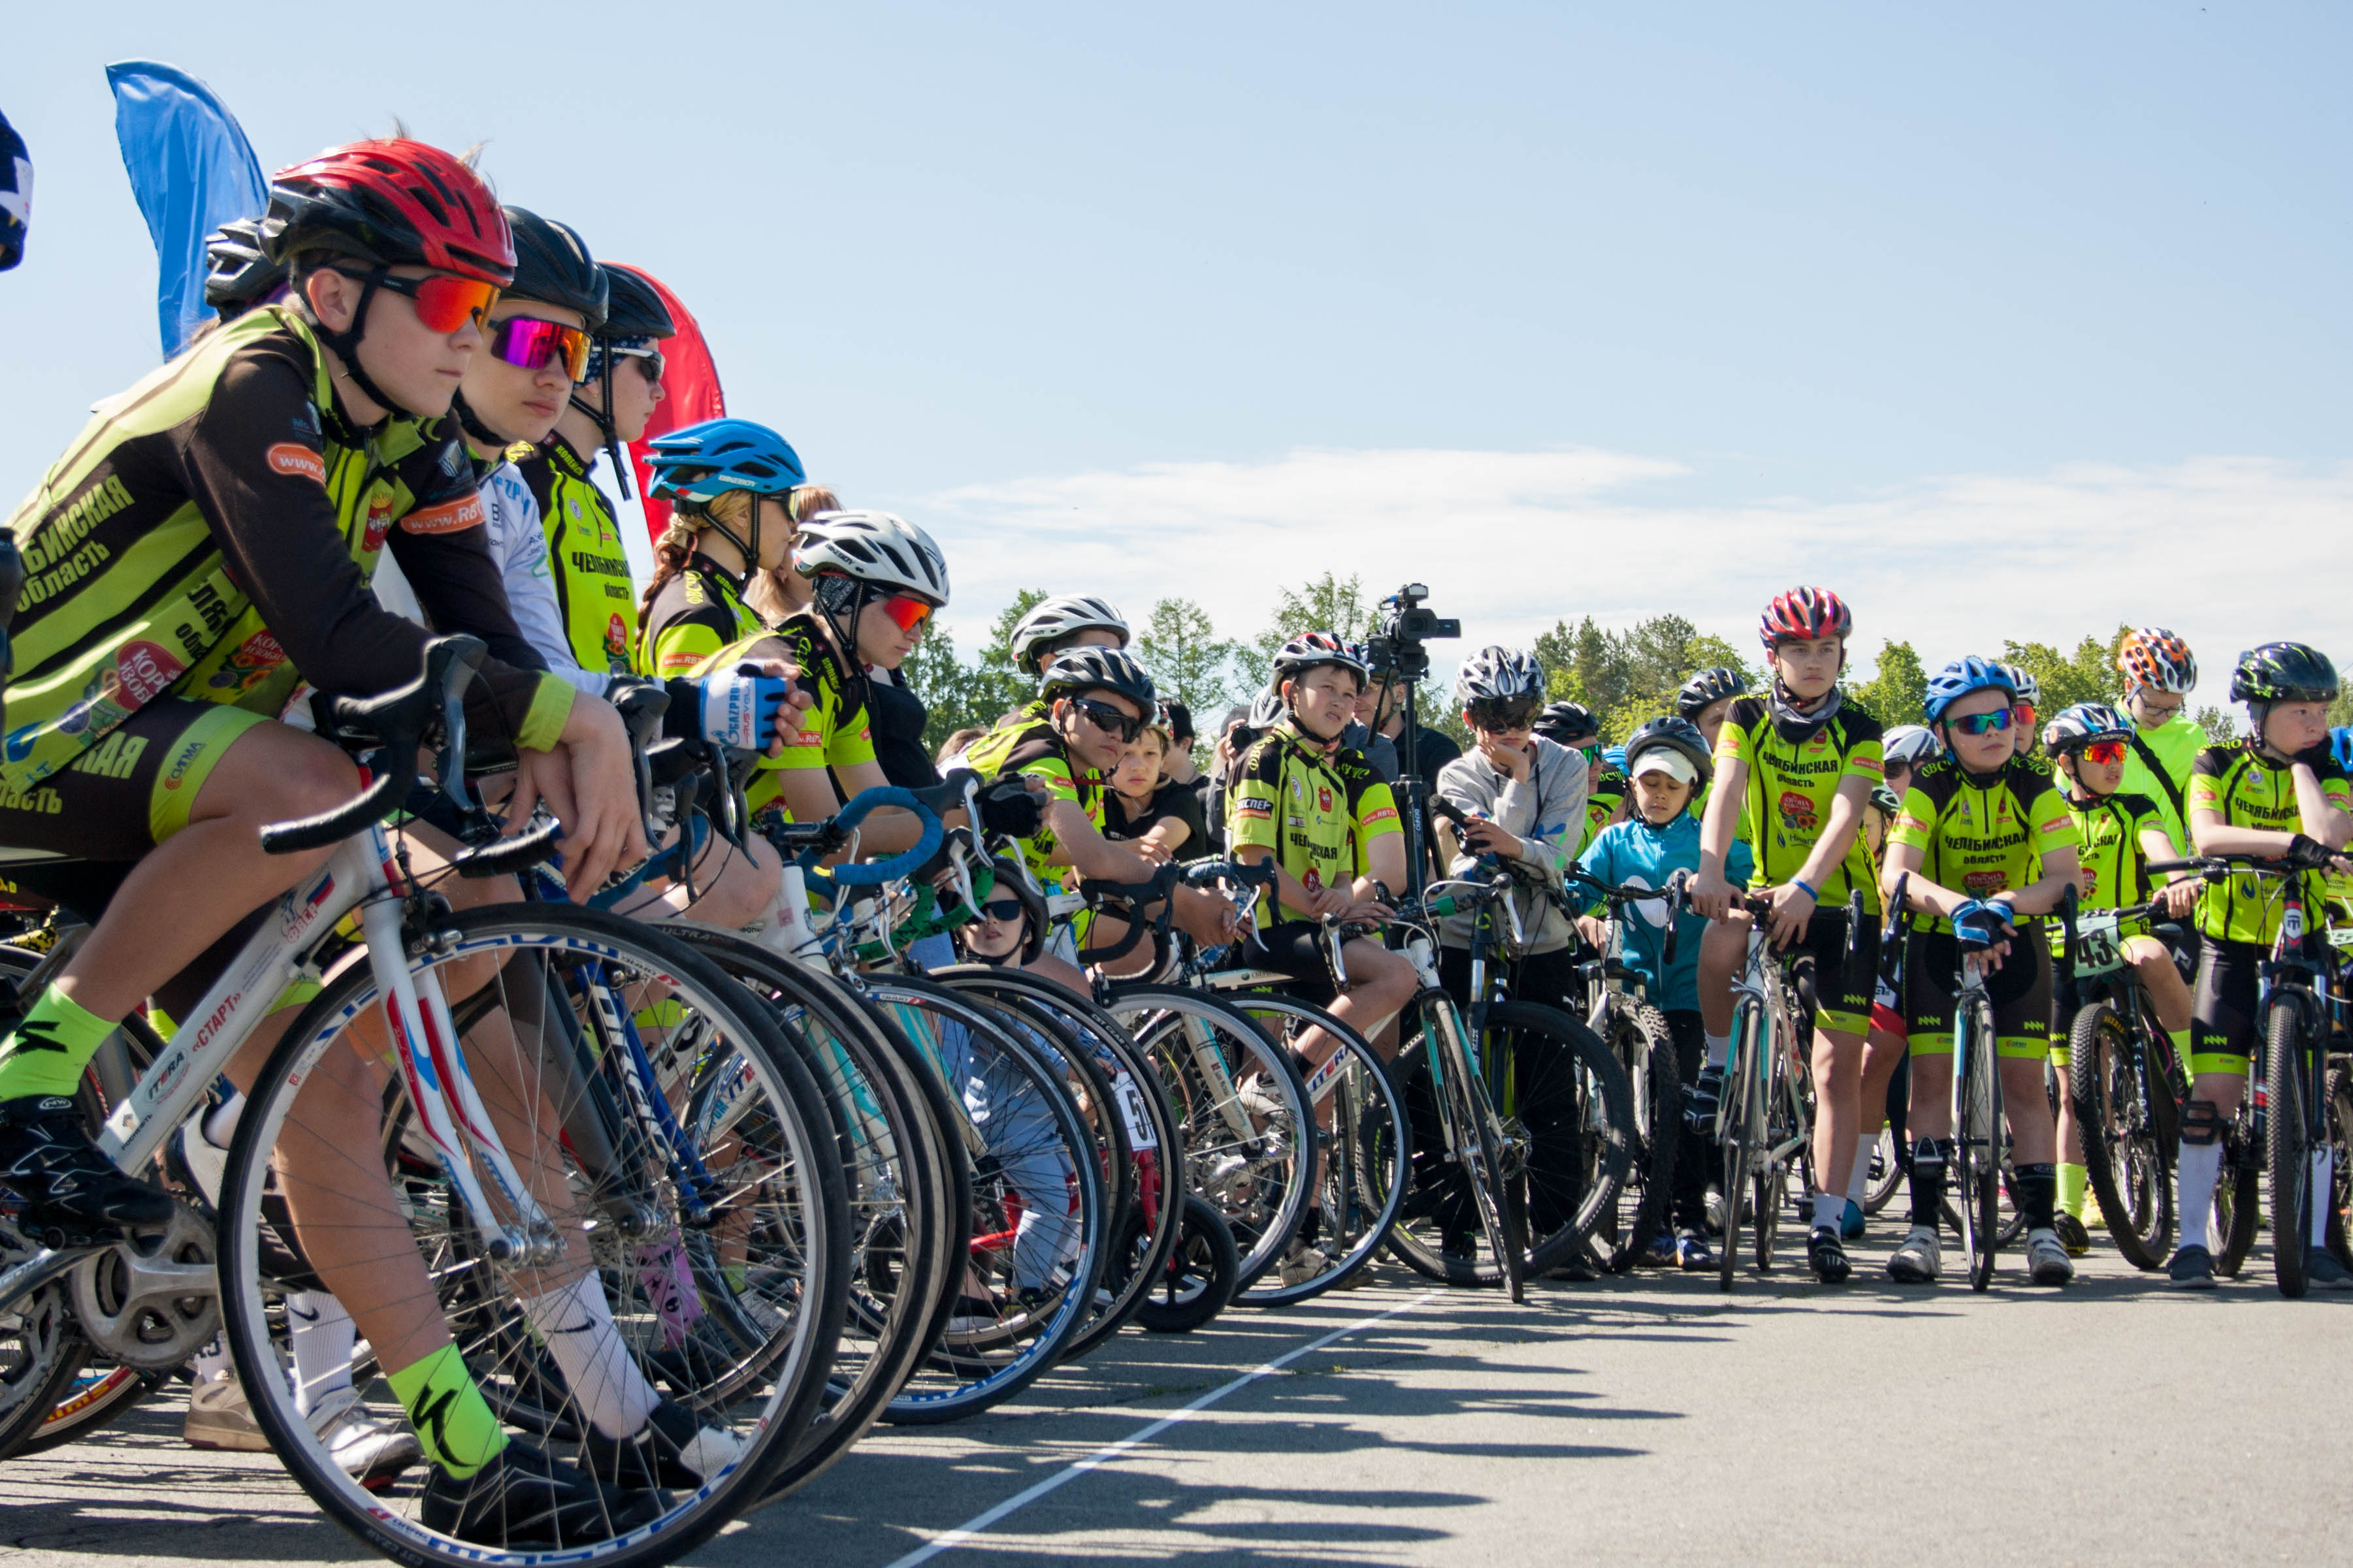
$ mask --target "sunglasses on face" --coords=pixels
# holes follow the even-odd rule
[[[2026,702],[2015,703],[2012,710],[2021,725],[2030,729],[2033,726],[2036,716],[2036,710],[2033,704]]]
[[[444,334],[455,333],[470,319],[479,326],[486,326],[491,310],[501,295],[497,285],[444,273],[416,279],[383,272],[375,279],[380,287],[410,299],[419,321],[429,331]],[[334,270],[356,281],[366,282],[366,276],[338,268]]]
[[[1537,710],[1536,704],[1525,701],[1501,701],[1482,700],[1472,703],[1470,710],[1472,722],[1476,727],[1491,732],[1521,731],[1530,728]]]
[[[2091,763],[2102,765],[2120,764],[2125,759],[2128,742],[2120,739],[2109,739],[2088,742],[2082,749],[2082,755]]]
[[[536,373],[559,356],[567,376],[576,384],[584,380],[593,342],[586,330],[526,316],[512,316],[491,324],[490,331],[490,352],[501,362]]]
[[[881,606],[892,621],[903,632],[913,632],[923,626],[934,613],[935,606],[919,598],[902,595],[890,596],[880,601]]]
[[[1100,731],[1124,742],[1133,741],[1144,729],[1146,721],[1140,717],[1132,717],[1111,704],[1093,699],[1077,698],[1071,700],[1074,708]]]
[[[635,360],[649,383],[659,384],[662,378],[666,365],[665,358],[659,351],[649,348],[616,348],[611,352],[617,356]]]
[[[2012,725],[2012,710],[2003,707],[1990,712],[1955,717],[1949,721],[1963,733],[1973,737],[2007,731]]]
[[[1009,923],[1022,918],[1026,912],[1025,905],[1018,899],[1006,899],[988,901],[980,906],[980,911],[986,919],[1000,923]]]

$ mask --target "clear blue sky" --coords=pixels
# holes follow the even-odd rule
[[[1834,579],[1883,542],[1857,585],[1892,596],[1928,574],[1964,586],[1865,620],[1941,658],[1968,641],[2168,619],[2211,643],[2295,633],[2353,650],[2353,617],[2314,589],[2275,626],[2252,577],[2224,607],[2185,551],[2277,515],[2341,521],[2348,497],[2348,32],[2343,6],[2145,4],[2023,6],[1755,5],[1451,7],[570,6],[571,37],[500,14],[332,12],[237,28],[200,6],[45,7],[12,20],[0,103],[30,143],[39,177],[29,259],[0,284],[12,375],[0,379],[0,489],[21,496],[87,409],[153,363],[153,255],[119,163],[101,65],[121,57],[168,59],[212,83],[272,166],[406,118],[416,133],[455,145],[487,139],[486,166],[507,198],[575,222],[601,252],[649,266],[684,294],[712,333],[734,411],[777,425],[848,498],[937,522],[976,619],[1021,582],[1070,588],[1032,554],[1056,511],[1083,521],[1100,578],[1134,599],[1190,591],[1241,632],[1266,601],[1232,566],[1293,579],[1282,544],[1309,542],[1371,579],[1429,578],[1475,622],[1497,577],[1481,550],[1512,562],[1495,625],[1675,607],[1729,632],[1786,576]],[[1717,580],[1745,535],[1778,527],[1832,540],[1815,559]],[[1576,453],[1617,465],[1599,492],[1574,478],[1492,479],[1475,456]],[[1978,540],[2052,568],[2025,592],[1944,558]],[[1396,472],[1410,505],[1354,492],[1338,475]],[[2149,537],[2170,541],[2164,564],[2115,565]]]

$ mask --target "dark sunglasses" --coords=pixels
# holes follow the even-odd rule
[[[980,911],[985,918],[1001,923],[1008,923],[1024,918],[1027,907],[1018,899],[992,900],[981,905]]]
[[[1530,728],[1538,711],[1537,704],[1525,700],[1481,700],[1471,703],[1470,709],[1472,723],[1479,728],[1493,732],[1525,731]]]
[[[634,348],[616,348],[611,351],[614,356],[636,360],[649,381],[657,384],[661,381],[666,366],[665,357],[659,350]]]
[[[1125,742],[1134,740],[1146,725],[1146,720],[1140,716],[1132,717],[1111,704],[1089,698],[1072,698],[1071,701],[1074,708],[1099,730]]]
[[[381,271],[374,275],[376,285],[411,300],[420,322],[429,331],[445,334],[457,332],[470,319],[483,327],[501,291],[497,286],[480,280],[449,274],[438,274],[417,279]],[[336,267],[335,272],[365,284],[370,276]]]
[[[1973,737],[2007,731],[2012,724],[2012,713],[2010,708],[2000,708],[1986,713],[1954,717],[1949,721],[1963,733]]]
[[[585,330],[553,321],[518,315],[493,323],[490,329],[490,351],[501,362],[537,373],[559,355],[567,376],[576,384],[584,380],[592,346],[591,337]]]

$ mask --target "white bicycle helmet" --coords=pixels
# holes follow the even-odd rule
[[[1923,763],[1937,755],[1941,748],[1934,734],[1925,727],[1915,725],[1899,725],[1885,731],[1883,740],[1883,759],[1887,763],[1901,763],[1916,768]]]
[[[1010,647],[1017,668],[1036,674],[1044,663],[1039,653],[1042,646],[1090,630],[1105,630],[1116,633],[1124,649],[1131,639],[1131,629],[1121,611],[1106,599],[1095,596],[1059,595],[1041,602],[1018,619],[1011,634]]]
[[[833,573],[885,592],[910,595],[944,608],[950,601],[950,584],[943,555],[927,532],[892,513],[871,510],[828,510],[815,514],[800,524],[792,556],[795,570],[811,579]]]
[[[1460,668],[1454,683],[1457,704],[1466,708],[1477,701],[1542,696],[1545,689],[1545,675],[1534,658],[1525,652],[1490,645],[1465,659]]]
[[[2039,684],[2033,676],[2015,662],[1999,666],[2010,676],[2018,701],[2031,706],[2039,705]]]

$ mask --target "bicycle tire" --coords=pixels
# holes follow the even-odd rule
[[[882,1419],[895,1425],[936,1425],[986,1410],[1026,1388],[1059,1362],[1067,1341],[1089,1320],[1108,1250],[1106,1173],[1093,1128],[1076,1101],[1067,1061],[1005,1026],[985,998],[962,994],[926,977],[892,974],[860,977],[862,992],[887,1010],[935,1076],[958,1075],[950,1095],[964,1107],[952,1131],[965,1140],[972,1163],[973,1221],[965,1272],[950,1280],[940,1335],[923,1361],[889,1403]],[[1020,1189],[1025,1179],[1034,1186],[1060,1183],[1071,1237],[1052,1239],[1041,1290],[1052,1302],[1042,1316],[1016,1295],[1019,1215],[1029,1210]],[[992,1321],[955,1310],[967,1278],[989,1288]]]
[[[508,904],[438,916],[435,941],[411,949],[411,973],[469,957],[492,960],[492,986],[534,986],[543,1001],[553,994],[542,964],[597,967],[600,984],[670,1010],[662,1056],[698,1079],[716,1076],[733,1084],[726,1163],[717,1143],[703,1146],[712,1163],[750,1182],[714,1202],[752,1222],[726,1233],[744,1250],[742,1284],[697,1266],[695,1289],[735,1291],[730,1301],[703,1300],[707,1317],[743,1318],[761,1337],[743,1356],[752,1366],[738,1458],[692,1493],[648,1494],[679,1500],[652,1521],[607,1540],[567,1544],[565,1558],[616,1568],[648,1568],[690,1551],[755,1500],[808,1427],[822,1396],[845,1306],[849,1250],[847,1194],[820,1089],[762,1008],[713,964],[684,945],[626,918],[563,904]],[[415,1490],[366,1493],[339,1467],[292,1405],[270,1308],[265,1194],[276,1190],[274,1152],[305,1091],[335,1079],[312,1070],[330,1050],[367,1045],[345,1030],[381,1013],[372,966],[362,961],[332,973],[274,1049],[254,1084],[230,1150],[219,1212],[224,1331],[258,1425],[295,1479],[330,1518],[406,1568],[459,1568],[545,1558],[545,1548],[509,1551],[443,1537],[424,1523]],[[492,1304],[513,1295],[446,1188],[396,1163],[396,1194],[406,1199],[391,1221],[420,1238],[446,1313],[454,1290],[461,1333],[492,1316]],[[523,1156],[557,1164],[548,1177],[576,1195],[581,1168],[543,1131]],[[546,1049],[513,1079],[533,1095],[566,1083],[562,1058]],[[493,1047],[469,1041],[463,1051],[478,1085],[508,1069]],[[535,1363],[490,1364],[472,1360],[474,1378],[545,1379]],[[391,1415],[400,1412],[379,1376],[360,1392]],[[753,1264],[750,1237],[764,1232],[787,1240]],[[754,1278],[775,1289],[764,1319],[751,1308]],[[610,1276],[635,1266],[590,1253],[591,1268]],[[712,1401],[694,1411],[705,1426],[724,1418]],[[624,1246],[618,1225],[593,1245]],[[395,1128],[385,1155],[397,1163],[402,1144]],[[521,1028],[501,1032],[529,1050]],[[735,1201],[756,1191],[757,1211]],[[522,1107],[537,1125],[539,1101]],[[696,1396],[672,1383],[681,1403]]]
[[[1466,1043],[1461,1070],[1450,1070],[1444,1078],[1458,1128],[1468,1130],[1474,1141],[1468,1167],[1472,1194],[1493,1255],[1498,1259],[1501,1284],[1514,1303],[1523,1302],[1528,1262],[1527,1237],[1517,1198],[1505,1172],[1505,1134],[1502,1119],[1497,1115],[1481,1067],[1471,1062]]]
[[[2079,1009],[2070,1028],[2070,1094],[2081,1138],[2088,1181],[2105,1227],[2122,1257],[2137,1268],[2151,1272],[2166,1266],[2173,1232],[2173,1150],[2153,1110],[2158,1099],[2170,1100],[2162,1084],[2149,1081],[2146,1041],[2136,1039],[2120,1013],[2103,1001]]]
[[[2348,1243],[2348,1212],[2353,1205],[2353,1076],[2341,1058],[2333,1061],[2327,1071],[2327,1117],[2332,1160],[2332,1179],[2326,1243],[2339,1266],[2353,1270],[2353,1243]]]
[[[2281,1296],[2292,1300],[2304,1298],[2309,1286],[2306,1252],[2314,1199],[2311,1188],[2300,1011],[2275,992],[2265,1020],[2263,1066],[2268,1091],[2267,1145],[2274,1278]]]
[[[1909,1113],[1910,1059],[1908,1050],[1891,1075],[1884,1110],[1885,1121],[1872,1152],[1873,1165],[1863,1206],[1867,1215],[1877,1216],[1908,1182],[1909,1150],[1905,1132]]]
[[[2237,1278],[2252,1253],[2260,1225],[2263,1152],[2253,1146],[2250,1109],[2243,1104],[2226,1132],[2223,1165],[2216,1188],[2211,1235],[2221,1238],[2221,1245],[2213,1249],[2215,1273],[2221,1278]]]
[[[1641,1070],[1629,1072],[1635,1126],[1633,1154],[1613,1213],[1598,1234],[1597,1254],[1609,1273],[1624,1274],[1646,1255],[1651,1241],[1662,1228],[1673,1189],[1681,1142],[1683,1092],[1672,1037],[1664,1017],[1657,1009],[1646,1005],[1612,1010],[1613,1046],[1622,1065],[1633,1062]]]
[[[1989,1289],[2000,1246],[2000,1152],[2001,1107],[1998,1063],[1990,1011],[1982,999],[1974,996],[1963,1004],[1957,1035],[1965,1034],[1968,1055],[1956,1142],[1960,1170],[1960,1208],[1968,1279],[1973,1291]]]
[[[1182,1215],[1172,1160],[1179,1145],[1174,1116],[1150,1062],[1119,1022],[1094,1003],[1044,975],[983,965],[958,965],[933,971],[933,978],[960,989],[979,991],[1022,1001],[1058,1026],[1105,1079],[1125,1148],[1124,1210],[1113,1223],[1113,1241],[1098,1289],[1099,1309],[1062,1352],[1064,1361],[1083,1357],[1130,1321],[1180,1241]]]
[[[849,1192],[853,1237],[849,1305],[823,1406],[757,1506],[776,1501],[819,1475],[866,1433],[934,1342],[944,1316],[952,1258],[960,1262],[970,1220],[970,1178],[961,1146],[945,1136],[946,1108],[934,1080],[889,1020],[840,984],[728,931],[664,921],[662,931],[694,949],[765,1002],[827,1097]]]
[[[1183,1194],[1181,1237],[1134,1313],[1137,1323],[1155,1333],[1186,1333],[1212,1321],[1231,1301],[1240,1273],[1240,1253],[1218,1209],[1196,1193]]]
[[[1277,1263],[1305,1215],[1314,1162],[1302,1153],[1313,1148],[1313,1121],[1297,1064],[1247,1012],[1217,993],[1153,984],[1115,987],[1106,1007],[1151,1058],[1171,1107],[1184,1154],[1184,1188],[1202,1194],[1223,1214],[1242,1254],[1238,1291],[1247,1291]],[[1213,1056],[1222,1087],[1201,1064]]]
[[[1755,1079],[1755,1065],[1762,1061],[1770,1044],[1759,1037],[1767,1028],[1761,1006],[1753,996],[1740,996],[1736,1002],[1718,1119],[1723,1161],[1722,1192],[1724,1218],[1718,1258],[1720,1292],[1733,1289],[1738,1267],[1744,1209],[1753,1215],[1751,1157],[1759,1142],[1757,1102],[1763,1098]]]
[[[1322,1009],[1295,998],[1245,992],[1228,998],[1298,1059],[1296,1041],[1308,1028],[1321,1029],[1339,1044],[1332,1056],[1311,1071],[1303,1068],[1303,1087],[1316,1125],[1323,1168],[1313,1209],[1321,1215],[1318,1253],[1325,1261],[1322,1269],[1287,1284],[1264,1275],[1233,1298],[1250,1306],[1288,1305],[1307,1300],[1343,1284],[1366,1268],[1382,1247],[1406,1198],[1413,1142],[1404,1093],[1377,1049],[1345,1024]],[[1324,1132],[1317,1107],[1332,1106],[1332,1130]]]

